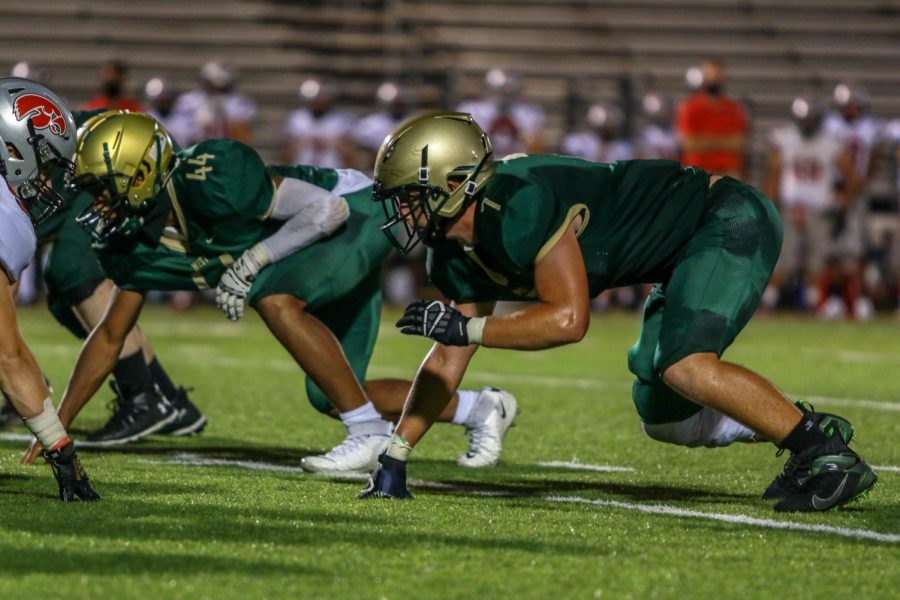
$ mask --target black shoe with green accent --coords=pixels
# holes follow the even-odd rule
[[[877,476],[861,457],[847,446],[839,435],[833,435],[825,442],[811,447],[790,457],[780,477],[779,494],[780,501],[774,505],[774,510],[784,512],[802,512],[825,511],[841,505],[865,495],[877,481]]]
[[[124,396],[115,381],[111,381],[110,386],[116,395],[111,404],[114,408],[113,414],[102,428],[89,434],[87,441],[96,446],[110,446],[121,445],[137,441],[160,430],[175,420],[178,415],[170,403],[159,391],[157,387],[130,397]]]
[[[61,448],[43,453],[44,457],[51,467],[59,487],[59,499],[64,502],[81,501],[95,501],[101,498],[91,485],[88,476],[82,465],[75,451],[74,443],[70,442]]]
[[[188,390],[183,387],[179,387],[174,398],[169,399],[171,404],[177,413],[176,419],[155,433],[177,436],[188,436],[198,434],[204,429],[207,423],[207,419],[193,403],[188,398]]]
[[[854,429],[851,423],[842,417],[831,413],[816,412],[812,404],[804,400],[800,400],[794,404],[806,415],[812,416],[817,427],[830,438],[835,432],[846,445],[850,443],[854,436]],[[781,498],[784,491],[782,484],[783,474],[779,474],[770,484],[763,494],[762,498],[767,500]],[[785,467],[786,470],[791,463],[790,459]],[[779,450],[777,457],[782,454],[784,450]]]

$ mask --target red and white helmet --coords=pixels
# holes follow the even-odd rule
[[[17,77],[0,77],[0,171],[21,201],[27,206],[35,223],[45,220],[63,204],[64,196],[51,188],[50,180],[58,171],[63,173],[63,184],[74,175],[73,159],[76,143],[76,127],[72,112],[59,96],[44,85],[31,80]]]

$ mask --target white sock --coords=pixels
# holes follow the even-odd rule
[[[352,410],[340,414],[341,419],[345,425],[348,431],[348,435],[391,435],[393,424],[383,419],[370,400],[362,406]]]
[[[458,404],[453,418],[451,423],[458,425],[463,425],[469,418],[477,402],[481,392],[470,390],[460,390],[457,392],[458,398]]]
[[[68,441],[68,437],[53,405],[51,398],[46,398],[43,404],[43,411],[37,416],[22,419],[27,428],[31,431],[46,450],[52,450],[63,445]]]

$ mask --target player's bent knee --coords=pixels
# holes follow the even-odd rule
[[[293,296],[286,294],[274,294],[260,299],[253,307],[266,319],[275,318],[290,312],[304,311],[305,307],[305,303],[301,300]]]
[[[718,356],[714,353],[697,353],[686,356],[668,367],[662,373],[662,380],[666,385],[684,395],[690,397],[694,395],[690,392],[709,378],[710,369],[714,368],[719,360]]]

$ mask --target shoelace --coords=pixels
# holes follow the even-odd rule
[[[466,429],[467,434],[471,435],[469,446],[467,454],[471,456],[477,455],[486,449],[489,440],[495,439],[487,430],[488,428],[483,425],[480,426]]]

